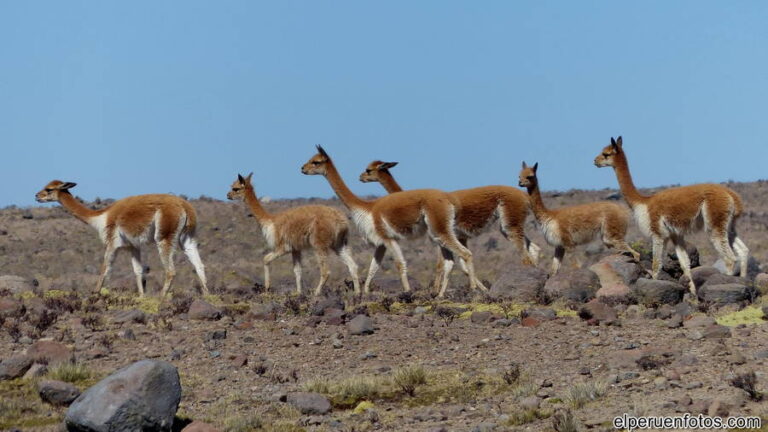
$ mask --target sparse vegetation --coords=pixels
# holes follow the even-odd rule
[[[426,373],[422,366],[412,365],[399,369],[394,373],[393,378],[395,383],[403,392],[412,397],[415,396],[416,389],[420,386],[426,384]]]
[[[579,430],[577,423],[570,409],[565,409],[556,411],[552,416],[552,423],[553,429],[557,432],[578,432]]]
[[[598,399],[604,395],[607,389],[605,384],[592,381],[577,384],[569,388],[568,393],[565,399],[573,408],[580,408],[590,402]]]
[[[731,385],[737,388],[744,390],[749,396],[751,400],[755,401],[759,401],[763,399],[763,394],[756,389],[757,377],[754,371],[750,371],[745,373],[739,374],[730,381]]]
[[[50,368],[49,368],[47,376],[51,379],[73,383],[77,383],[89,380],[94,376],[94,373],[85,365],[81,363],[76,363],[64,362]]]
[[[261,428],[263,423],[260,417],[251,413],[250,415],[229,417],[224,420],[224,432],[250,432],[255,431]]]

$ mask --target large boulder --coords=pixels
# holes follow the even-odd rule
[[[67,411],[65,421],[69,430],[101,432],[126,431],[170,431],[181,397],[181,388],[178,371],[172,364],[157,360],[141,360],[117,371],[88,389],[74,401]]]
[[[609,325],[617,323],[618,319],[616,311],[610,306],[597,299],[593,299],[581,307],[579,311],[579,316],[583,319],[587,320],[595,324],[603,323]]]
[[[720,305],[730,304],[734,303],[751,302],[754,298],[755,292],[753,288],[739,283],[715,284],[707,283],[697,291],[699,299],[705,302]]]
[[[673,279],[678,280],[683,274],[683,270],[679,263],[676,252],[670,252],[663,257],[662,270],[669,275]],[[698,250],[694,245],[688,244],[686,248],[690,263],[690,268],[694,268],[699,267],[700,263]]]
[[[630,257],[613,254],[605,257],[589,268],[592,271],[598,276],[601,288],[597,291],[596,296],[607,302],[614,303],[628,303],[632,301],[630,285],[637,281],[646,271]]]
[[[542,290],[547,280],[547,273],[542,269],[532,266],[526,266],[519,264],[512,264],[492,285],[490,289],[490,294],[495,296],[509,299],[521,302],[536,302],[540,300],[542,295]]]
[[[699,266],[691,269],[691,275],[694,283],[696,287],[700,287],[706,283],[709,278],[715,275],[721,274],[719,270],[711,266]],[[681,284],[683,281],[681,278]]]
[[[657,306],[663,304],[676,304],[682,301],[684,294],[688,290],[677,282],[649,279],[639,279],[633,286],[635,295],[639,303],[648,306]]]
[[[593,271],[586,269],[574,269],[572,270],[562,270],[547,280],[543,288],[543,296],[545,301],[549,303],[561,298],[564,299],[582,303],[594,298],[597,291],[600,287],[600,282],[598,277]]]
[[[24,278],[20,276],[10,275],[0,276],[0,291],[9,291],[13,294],[19,294],[25,292],[33,292],[37,288],[38,284],[37,280]]]

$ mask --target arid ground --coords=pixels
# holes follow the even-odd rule
[[[128,253],[118,256],[107,292],[93,294],[104,249],[93,230],[57,206],[0,209],[0,275],[16,275],[29,283],[29,289],[1,291],[0,299],[10,300],[0,310],[0,360],[22,353],[40,339],[53,339],[74,351],[75,366],[48,365],[48,376],[71,381],[83,389],[121,367],[144,358],[168,360],[179,369],[184,393],[177,416],[179,428],[193,419],[230,431],[393,431],[612,430],[611,421],[616,415],[673,415],[682,413],[768,416],[762,393],[768,389],[768,327],[762,319],[763,296],[728,305],[692,304],[662,305],[633,300],[607,303],[619,317],[605,320],[578,316],[584,303],[565,299],[524,302],[468,290],[466,277],[455,266],[446,300],[433,299],[430,283],[436,260],[435,248],[426,238],[402,242],[415,290],[412,295],[403,295],[389,257],[378,274],[374,292],[359,299],[353,295],[342,262],[332,259],[332,274],[322,299],[309,296],[318,275],[311,253],[304,260],[304,295],[296,295],[289,256],[273,262],[273,289],[265,290],[261,282],[264,241],[245,205],[202,197],[191,201],[198,212],[200,251],[208,273],[212,295],[203,299],[215,308],[208,320],[189,311],[192,300],[203,298],[192,268],[179,253],[172,299],[157,298],[163,274],[154,245],[143,248],[145,263],[151,268],[146,281],[147,297],[138,300]],[[36,377],[0,381],[0,429],[59,430],[65,409],[42,402],[36,392]],[[756,261],[752,267],[768,262],[768,181],[730,184],[743,198],[747,209],[737,227]],[[495,226],[470,242],[479,274],[490,285],[519,267],[520,256]],[[545,193],[545,201],[550,207],[619,197],[614,190]],[[331,400],[333,410],[324,414],[303,413],[285,398],[294,392],[317,392]],[[599,244],[590,244],[565,257],[564,272],[591,265],[608,254]],[[352,246],[363,279],[372,251],[353,229]],[[717,258],[705,235],[695,234],[688,241],[698,247],[701,265],[712,265]],[[267,202],[270,212],[309,203],[341,207],[337,200],[299,199]],[[540,269],[549,270],[552,251],[530,220],[526,232],[543,250]],[[349,321],[362,314],[373,321],[373,333],[357,335]],[[647,256],[650,243],[632,226],[629,242]],[[751,280],[742,280],[759,294],[763,288]],[[97,200],[91,207],[106,206],[110,200]],[[715,326],[708,317],[727,327]]]

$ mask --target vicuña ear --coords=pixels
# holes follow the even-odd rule
[[[76,186],[77,184],[73,182],[67,182],[60,185],[58,189],[63,190],[67,190]]]
[[[248,183],[246,184],[251,184],[251,180],[253,175],[253,172],[251,172],[245,179],[245,181]]]
[[[398,162],[384,162],[386,163],[382,163],[379,167],[379,170],[392,168],[398,164]]]
[[[323,156],[329,159],[331,159],[330,158],[327,153],[323,148],[323,147],[318,144],[317,146],[316,144],[317,151]]]
[[[245,184],[245,179],[241,176],[243,175],[238,174],[238,182],[242,184]]]
[[[528,168],[527,167],[527,165],[524,160],[522,163],[522,169]]]
[[[538,162],[536,162],[532,168],[535,174],[537,172],[538,164]]]
[[[619,136],[616,141],[616,146],[620,149],[622,148],[623,142],[622,138],[623,137]]]

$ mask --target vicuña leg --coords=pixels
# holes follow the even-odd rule
[[[517,224],[511,227],[506,225],[502,220],[502,233],[506,238],[514,243],[517,249],[522,256],[521,261],[523,265],[532,265],[534,266],[538,264],[540,248],[534,243],[529,240],[525,235],[523,225]]]
[[[748,277],[749,250],[745,243],[733,232],[733,245],[732,247],[738,258],[740,266],[740,277]]]
[[[363,291],[366,294],[370,292],[370,285],[374,276],[378,270],[385,255],[386,251],[386,246],[380,244],[375,250],[374,254],[370,263],[368,274],[366,280],[364,284]]]
[[[96,292],[99,293],[103,287],[109,276],[116,254],[117,249],[111,244],[108,244],[104,256],[104,260],[101,267],[101,273],[99,279],[97,283]]]
[[[651,273],[653,279],[658,279],[659,273],[660,273],[663,261],[663,256],[666,246],[668,239],[664,238],[660,236],[653,236],[652,241],[652,269]]]
[[[292,256],[293,268],[296,284],[296,289],[298,294],[301,294],[302,290],[302,263],[301,265],[302,256],[301,251],[295,250],[291,252]],[[322,275],[321,278],[322,281]]]
[[[355,261],[348,246],[344,245],[338,252],[339,255],[344,262],[347,266],[353,283],[354,289],[355,294],[360,294],[360,285],[358,271],[358,266]]]
[[[289,251],[283,250],[278,251],[273,251],[268,253],[263,257],[264,277],[264,283],[265,289],[269,290],[271,287],[270,269],[269,268],[271,262],[280,257],[286,254]]]
[[[436,257],[437,257],[435,269],[434,278],[432,283],[432,287],[436,290],[439,290],[442,282],[442,277],[444,269],[444,259],[441,251],[441,247],[439,245],[435,247],[437,252]]]
[[[316,248],[316,257],[318,264],[320,272],[320,276],[318,284],[314,292],[314,295],[317,296],[321,293],[322,288],[326,282],[329,277],[330,273],[327,257],[327,253]]]
[[[165,270],[165,279],[161,293],[161,296],[165,296],[169,291],[175,276],[175,266],[173,258],[174,248],[170,241],[165,240],[158,243],[158,249],[161,260]]]
[[[711,234],[711,240],[714,247],[724,262],[727,274],[731,275],[735,274],[737,257],[732,248],[729,240],[729,236],[726,232],[713,230]]]
[[[686,248],[686,242],[682,236],[676,236],[671,238],[675,247],[675,251],[679,262],[684,274],[689,279],[689,288],[693,299],[697,298],[696,288],[691,274],[690,261]]]
[[[411,289],[408,279],[407,272],[407,264],[401,249],[398,243],[394,240],[387,240],[387,247],[391,249],[393,253],[393,257],[397,268],[404,291],[408,292],[412,290]]]
[[[208,295],[209,291],[207,285],[207,279],[204,265],[199,254],[197,243],[193,238],[188,238],[184,240],[182,247],[185,254],[193,266],[198,277],[202,285],[202,290],[204,295]]]
[[[139,294],[139,298],[144,296],[144,268],[141,261],[141,250],[137,247],[131,247],[131,258],[133,270],[136,278],[136,281]]]
[[[443,260],[442,268],[443,270],[439,287],[438,298],[443,298],[447,289],[448,284],[450,276],[450,271],[452,270],[454,263],[454,255],[451,251],[446,248],[441,247],[440,249]]]
[[[558,246],[555,248],[554,255],[552,265],[552,275],[554,276],[558,271],[561,266],[566,251],[563,246]]]

